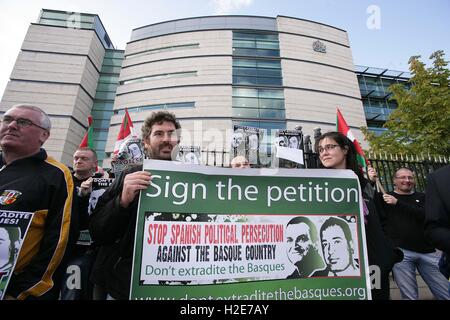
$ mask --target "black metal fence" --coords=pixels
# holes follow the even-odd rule
[[[407,167],[414,171],[416,175],[416,191],[424,192],[426,187],[426,176],[437,169],[446,165],[450,164],[450,158],[442,157],[418,157],[408,156],[378,155],[369,154],[369,161],[376,170],[381,181],[386,191],[393,191],[393,178],[395,171],[402,167]],[[252,166],[255,167],[268,167],[273,166],[291,168],[319,168],[319,156],[315,153],[304,153],[304,165],[298,165],[292,166],[292,162],[277,162],[275,166],[270,160],[271,155],[264,155],[265,158],[264,165],[259,163]],[[202,150],[202,164],[206,165],[222,167],[229,167],[231,159],[230,152],[226,151],[206,150]]]

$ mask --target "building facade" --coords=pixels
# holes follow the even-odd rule
[[[96,147],[101,160],[104,149],[117,83],[123,52],[114,48],[98,16],[90,14],[65,12],[50,10],[42,10],[36,23],[32,23],[27,32],[0,104],[0,109],[2,113],[13,105],[21,103],[37,105],[49,114],[52,122],[51,136],[44,146],[48,152],[57,159],[68,165],[72,165],[72,155],[80,143],[87,129],[87,118],[92,112],[96,139]]]
[[[168,21],[133,29],[125,50],[116,50],[97,15],[49,10],[43,9],[37,22],[30,25],[0,105],[0,113],[17,103],[32,103],[42,108],[50,115],[53,125],[51,137],[46,144],[48,152],[66,164],[71,164],[72,155],[86,131],[88,114],[93,114],[95,148],[104,167],[110,167],[108,158],[113,149],[125,109],[129,111],[137,133],[150,111],[167,110],[175,113],[183,126],[182,145],[198,145],[205,150],[229,151],[231,135],[235,124],[265,129],[265,144],[270,145],[270,137],[274,130],[302,127],[304,134],[312,135],[314,128],[320,127],[323,132],[335,129],[337,106],[341,110],[345,118],[359,140],[364,141],[359,128],[368,124],[376,129],[382,117],[375,117],[374,112],[385,112],[380,105],[381,99],[388,104],[386,94],[372,89],[382,80],[382,90],[388,72],[378,76],[354,66],[347,32],[338,28],[315,22],[285,16],[269,17],[247,16],[211,16]],[[375,83],[370,82],[374,75]]]

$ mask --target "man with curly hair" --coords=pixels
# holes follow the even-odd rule
[[[97,257],[91,279],[96,285],[94,292],[94,299],[99,299],[103,295],[98,292],[98,288],[104,288],[108,299],[128,299],[129,295],[133,253],[135,228],[138,206],[139,192],[148,188],[152,178],[151,173],[144,171],[142,165],[135,165],[122,171],[110,187],[99,200],[90,220],[90,230],[93,240],[102,247]],[[175,116],[171,113],[163,111],[154,113],[146,119],[142,128],[142,139],[146,156],[151,159],[170,161],[176,159],[181,127]]]

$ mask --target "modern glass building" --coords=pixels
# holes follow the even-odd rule
[[[379,134],[386,130],[383,126],[392,111],[398,107],[395,101],[390,99],[392,93],[389,90],[389,86],[393,84],[400,83],[407,87],[410,85],[406,82],[411,78],[411,73],[384,69],[367,67],[365,66],[356,66],[356,73],[358,77],[359,86],[368,128],[378,134]]]
[[[320,127],[323,132],[335,129],[336,107],[340,108],[359,141],[363,140],[359,127],[368,125],[376,131],[394,106],[388,99],[387,86],[391,83],[408,79],[406,74],[358,66],[354,67],[347,31],[321,23],[285,16],[270,17],[250,16],[212,16],[182,19],[152,24],[134,29],[124,51],[115,49],[98,16],[93,14],[76,13],[42,9],[37,22],[30,25],[0,105],[0,114],[16,103],[32,103],[41,107],[50,115],[53,125],[51,136],[45,147],[56,158],[70,165],[73,154],[86,131],[88,114],[93,114],[95,148],[104,167],[109,167],[109,156],[113,149],[125,108],[129,111],[137,132],[151,111],[168,110],[176,114],[183,128],[182,145],[197,145],[210,150],[229,150],[232,130],[236,124],[264,129],[268,138],[273,130],[301,127],[305,135],[313,135],[313,128]]]

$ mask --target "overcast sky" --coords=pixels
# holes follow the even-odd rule
[[[0,92],[2,96],[30,22],[36,22],[41,8],[98,14],[116,48],[124,50],[134,28],[158,22],[188,17],[223,14],[271,16],[284,15],[321,22],[347,30],[355,64],[404,71],[408,71],[408,59],[413,55],[421,55],[426,59],[435,50],[444,49],[448,61],[450,52],[450,0],[313,0],[186,0],[182,1],[168,0],[75,0],[0,0]]]

